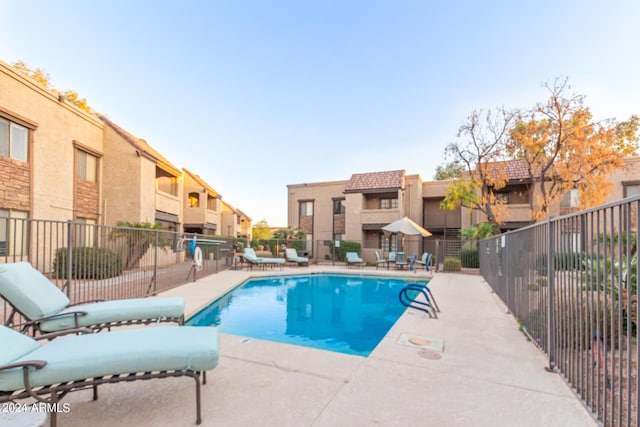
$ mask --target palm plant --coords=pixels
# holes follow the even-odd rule
[[[475,226],[467,227],[461,229],[461,239],[464,244],[470,242],[475,242],[475,247],[477,247],[479,241],[497,234],[494,224],[488,222],[484,222]]]

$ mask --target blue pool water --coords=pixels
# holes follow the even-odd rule
[[[217,300],[188,320],[187,324],[196,326],[217,325],[221,332],[248,337],[316,348],[355,355],[368,356],[396,321],[406,308],[398,302],[398,293],[407,283],[426,283],[422,281],[378,277],[328,274],[313,274],[300,276],[274,276],[249,280]]]

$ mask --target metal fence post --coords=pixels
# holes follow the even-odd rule
[[[154,257],[153,282],[153,295],[157,295],[157,286],[158,264],[158,256],[159,234],[159,230],[156,229],[155,234],[155,240]]]
[[[549,362],[548,370],[555,370],[555,357],[556,353],[555,342],[555,295],[555,269],[554,262],[555,256],[554,252],[555,248],[554,242],[555,230],[555,223],[550,216],[547,222],[547,280],[548,285],[547,314],[547,343]]]
[[[73,267],[72,258],[73,253],[72,248],[72,221],[68,219],[67,224],[67,265],[66,272],[67,280],[64,286],[66,289],[66,293],[69,300],[72,300],[71,284],[72,282],[72,265]]]

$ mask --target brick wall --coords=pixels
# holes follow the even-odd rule
[[[345,234],[345,214],[334,214],[334,233],[339,234]]]
[[[0,157],[0,207],[6,209],[14,209],[22,211],[30,211],[30,169],[28,164],[10,159],[11,158]]]
[[[307,234],[312,234],[313,232],[313,216],[301,216],[299,222],[300,220],[299,226],[302,231]]]
[[[88,181],[80,180],[76,182],[75,191],[74,204],[75,216],[78,217],[90,219],[97,219],[99,212],[98,193],[99,195],[97,184]]]

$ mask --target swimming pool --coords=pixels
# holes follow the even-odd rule
[[[425,280],[408,280],[395,278],[355,275],[321,274],[274,276],[250,279],[212,303],[188,320],[187,324],[196,326],[217,325],[222,333],[292,344],[367,357],[406,309],[398,301],[398,292],[409,283],[425,283]]]

